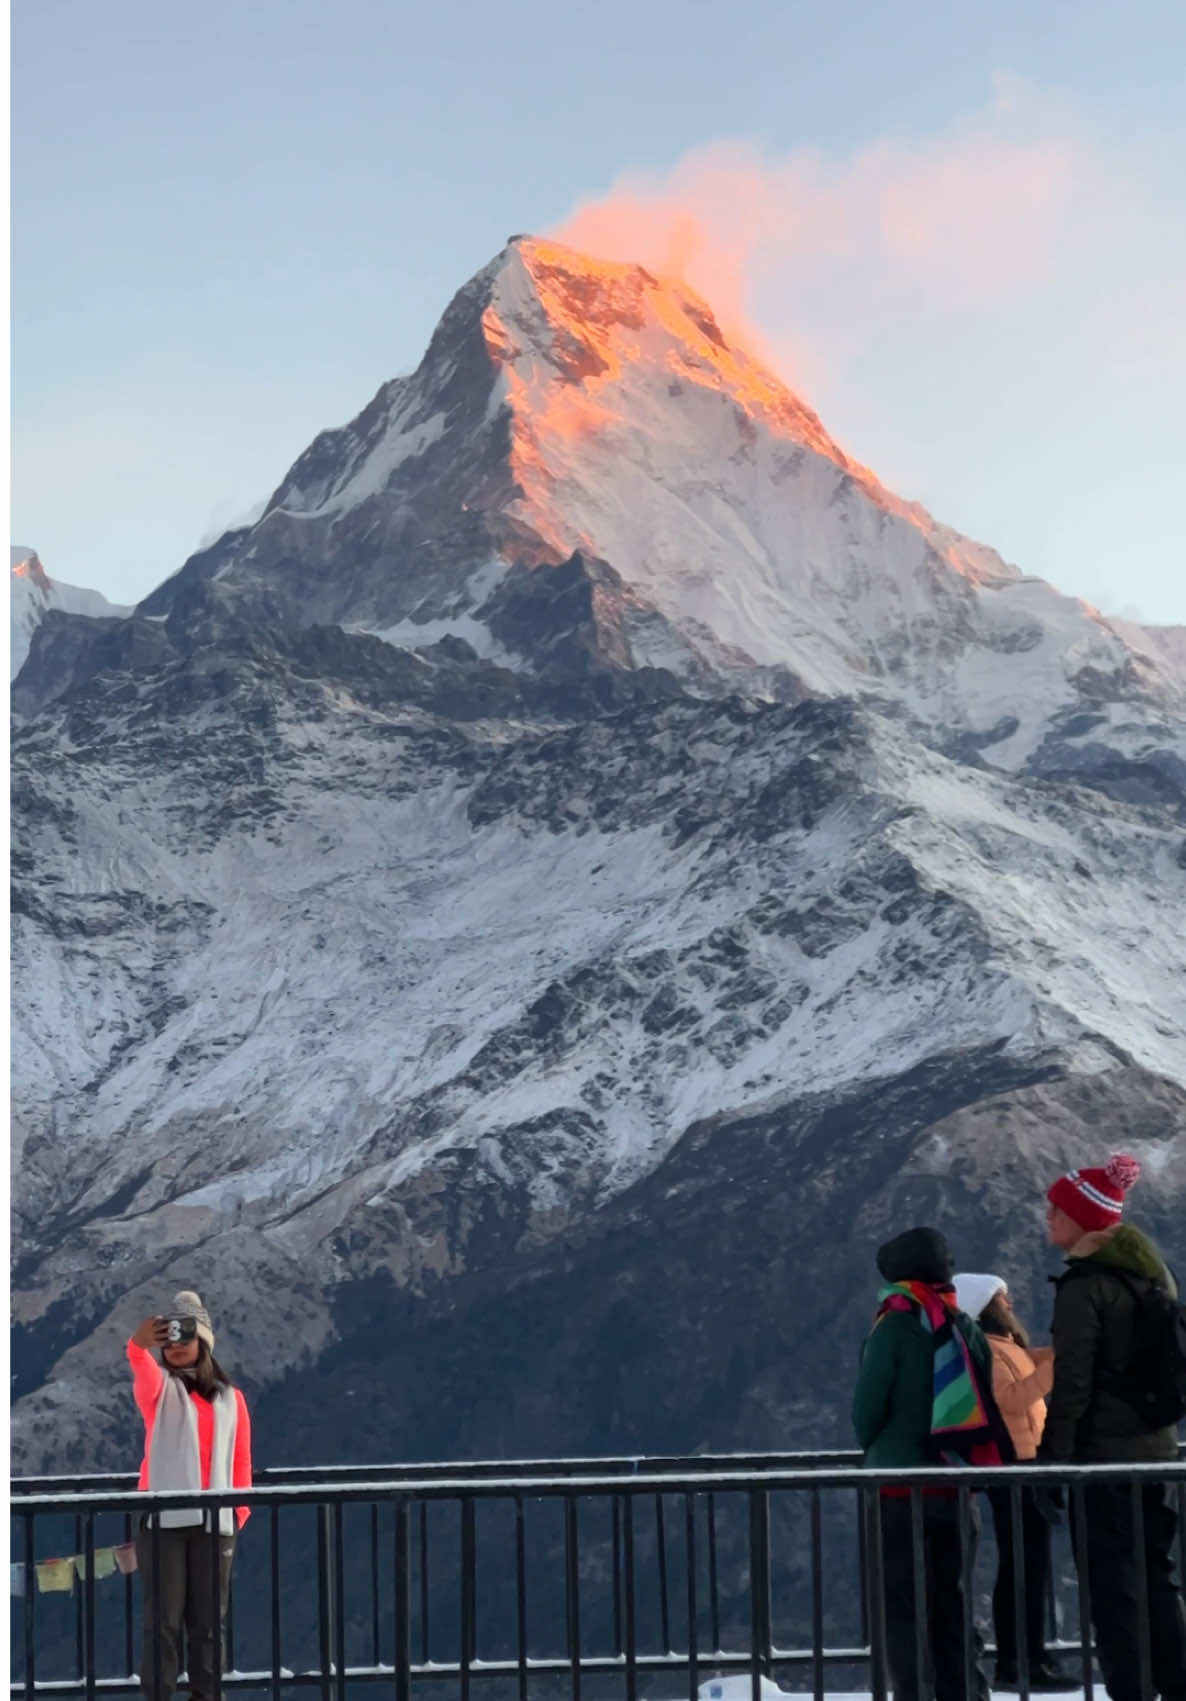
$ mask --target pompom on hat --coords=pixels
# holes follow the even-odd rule
[[[1136,1159],[1126,1154],[1116,1154],[1101,1168],[1086,1168],[1071,1172],[1058,1178],[1047,1192],[1047,1201],[1062,1211],[1086,1233],[1096,1232],[1116,1226],[1121,1222],[1125,1195],[1139,1178],[1142,1168]]]
[[[171,1303],[170,1315],[178,1317],[194,1317],[197,1322],[197,1337],[205,1342],[210,1352],[213,1352],[215,1338],[210,1316],[199,1295],[195,1291],[183,1290],[175,1294]]]

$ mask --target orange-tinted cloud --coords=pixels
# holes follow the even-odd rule
[[[1016,79],[1002,76],[986,109],[936,135],[879,140],[842,159],[806,147],[777,158],[744,141],[715,142],[690,152],[664,177],[627,173],[604,196],[579,204],[555,235],[605,258],[640,261],[651,269],[679,276],[709,300],[728,330],[776,350],[792,378],[819,369],[821,354],[842,357],[902,318],[965,321],[1011,309],[1037,293],[1066,286],[1073,296],[1091,279],[1081,268],[1133,220],[1135,188],[1125,164],[1094,143],[1074,112]]]

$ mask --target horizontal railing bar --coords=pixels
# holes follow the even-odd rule
[[[699,1657],[700,1666],[711,1676],[713,1668],[748,1670],[752,1664],[753,1652],[717,1650]],[[685,1670],[690,1662],[686,1653],[635,1654],[634,1663],[639,1670],[658,1672]],[[520,1670],[517,1660],[476,1660],[470,1661],[468,1669],[473,1677],[510,1678]],[[391,1682],[394,1666],[383,1664],[345,1667],[344,1678],[347,1683]],[[603,1675],[623,1671],[626,1663],[625,1654],[581,1657],[578,1665],[583,1674]],[[431,1662],[410,1665],[408,1674],[411,1679],[458,1678],[462,1668],[458,1662]],[[270,1668],[256,1672],[228,1671],[221,1676],[224,1688],[248,1688],[269,1686],[273,1675]],[[35,1692],[49,1696],[64,1697],[83,1694],[85,1686],[79,1679],[37,1680]],[[535,1676],[569,1676],[573,1664],[564,1658],[529,1658],[525,1666]],[[858,1664],[869,1659],[869,1647],[824,1648],[822,1658],[829,1665]],[[134,1675],[95,1679],[95,1690],[110,1695],[139,1693],[139,1677]],[[287,1686],[320,1686],[325,1676],[318,1668],[298,1671],[281,1668],[280,1681]],[[814,1651],[775,1649],[771,1653],[775,1666],[806,1666],[816,1658]],[[10,1684],[10,1694],[24,1693],[26,1687],[21,1681]]]
[[[861,1452],[851,1449],[672,1456],[657,1455],[585,1456],[553,1460],[497,1460],[304,1466],[268,1466],[256,1472],[260,1486],[303,1485],[313,1482],[347,1486],[353,1483],[455,1480],[485,1478],[532,1478],[669,1474],[695,1476],[744,1468],[754,1471],[776,1471],[860,1468]],[[83,1492],[136,1490],[139,1476],[134,1472],[12,1477],[9,1492],[16,1497]],[[1186,1463],[1186,1442],[1178,1442],[1177,1459]]]
[[[518,1494],[540,1497],[583,1497],[688,1492],[796,1491],[800,1489],[956,1486],[963,1481],[982,1488],[1018,1481],[1030,1486],[1099,1482],[1186,1482],[1186,1460],[1143,1464],[1131,1463],[1041,1466],[1030,1464],[995,1467],[924,1467],[890,1470],[856,1468],[807,1471],[717,1471],[683,1477],[650,1473],[625,1476],[382,1479],[366,1483],[341,1484],[323,1480],[301,1485],[284,1485],[218,1490],[139,1491],[129,1494],[87,1493],[25,1496],[11,1506],[12,1515],[25,1517],[100,1510],[141,1512],[186,1507],[286,1504],[367,1503],[381,1497],[433,1500],[512,1497]]]
[[[710,1678],[714,1668],[749,1670],[752,1664],[753,1652],[716,1650],[699,1655],[699,1663]],[[636,1653],[634,1662],[638,1669],[657,1672],[685,1670],[690,1663],[687,1654],[677,1651],[659,1654]],[[390,1682],[395,1668],[389,1663],[345,1667],[346,1682]],[[473,1676],[512,1678],[519,1670],[517,1660],[471,1660],[468,1669]],[[827,1666],[858,1664],[869,1660],[869,1646],[823,1648],[821,1657]],[[272,1682],[271,1668],[254,1672],[232,1671],[222,1674],[223,1687],[236,1688],[264,1687]],[[457,1678],[462,1670],[458,1662],[413,1663],[409,1668],[409,1678]],[[37,1680],[34,1691],[56,1698],[83,1694],[85,1685],[77,1679]],[[625,1654],[581,1657],[580,1671],[600,1675],[624,1670]],[[94,1679],[97,1692],[112,1695],[140,1693],[139,1677],[133,1675]],[[817,1656],[813,1650],[773,1648],[770,1656],[775,1666],[810,1666]],[[567,1658],[528,1658],[527,1669],[534,1675],[569,1675],[572,1668]],[[318,1686],[326,1676],[318,1669],[293,1670],[280,1667],[280,1682],[290,1686]],[[1051,1642],[1050,1652],[1072,1654],[1081,1651],[1077,1642]],[[9,1685],[11,1694],[24,1693],[26,1685],[15,1681]],[[996,1652],[989,1643],[986,1652]]]
[[[551,1460],[518,1459],[408,1463],[404,1462],[318,1466],[269,1466],[257,1471],[257,1479],[275,1483],[352,1479],[363,1481],[379,1477],[385,1480],[477,1477],[597,1475],[675,1472],[698,1475],[706,1471],[744,1467],[756,1470],[827,1467],[840,1468],[858,1463],[861,1456],[855,1449],[671,1456],[659,1455],[583,1456]],[[12,1494],[69,1492],[65,1485],[77,1484],[81,1490],[137,1488],[137,1472],[15,1477],[9,1482]]]

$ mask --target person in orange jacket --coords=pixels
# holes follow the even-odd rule
[[[213,1356],[214,1333],[209,1314],[196,1292],[177,1292],[167,1313],[143,1318],[125,1348],[133,1376],[133,1394],[146,1431],[138,1488],[145,1491],[250,1487],[252,1483],[250,1419],[245,1399]],[[247,1506],[220,1509],[215,1520],[200,1508],[169,1510],[143,1517],[136,1539],[137,1561],[141,1578],[144,1628],[141,1684],[148,1701],[171,1701],[182,1665],[182,1631],[192,1701],[212,1701],[221,1660],[222,1632],[237,1534],[250,1515]],[[218,1599],[215,1595],[213,1542],[217,1544]]]
[[[965,1273],[955,1276],[956,1301],[961,1311],[978,1321],[992,1352],[993,1394],[1008,1427],[1019,1462],[1035,1460],[1047,1417],[1045,1400],[1053,1384],[1053,1349],[1031,1346],[1026,1330],[1014,1312],[1005,1281],[997,1275]],[[1025,1632],[1031,1690],[1068,1691],[1078,1688],[1078,1680],[1060,1671],[1046,1649],[1045,1610],[1051,1567],[1050,1528],[1031,1491],[1023,1488],[1021,1508],[1025,1590]],[[992,1603],[997,1656],[995,1687],[1008,1689],[1018,1682],[1019,1651],[1014,1594],[1015,1559],[1011,1498],[1007,1487],[988,1490],[998,1554],[998,1568]]]

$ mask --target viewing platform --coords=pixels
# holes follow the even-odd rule
[[[1022,1484],[1065,1489],[1048,1611],[1049,1645],[1090,1696],[1103,1693],[1091,1653],[1090,1602],[1076,1580],[1070,1538],[1084,1526],[1084,1489],[1094,1481],[1131,1484],[1138,1530],[1143,1483],[1167,1483],[1179,1516],[1177,1564],[1186,1568],[1186,1457],[1173,1464],[873,1472],[849,1452],[264,1469],[251,1490],[141,1495],[132,1475],[16,1479],[12,1486],[12,1701],[84,1701],[139,1693],[140,1595],[128,1548],[145,1513],[157,1507],[248,1505],[252,1511],[238,1544],[218,1692],[247,1691],[271,1701],[315,1691],[326,1701],[389,1691],[394,1700],[485,1701],[695,1701],[769,1701],[773,1686],[812,1695],[887,1695],[880,1529],[883,1488],[907,1489],[914,1509],[914,1574],[921,1576],[923,1492],[938,1485],[955,1491],[965,1584],[964,1650],[970,1668],[977,1657],[996,1563],[988,1520],[978,1516],[979,1490],[1007,1485],[1020,1530]],[[1149,1626],[1142,1626],[1142,1664],[1149,1669]],[[1026,1660],[1015,1693],[1029,1697]]]

